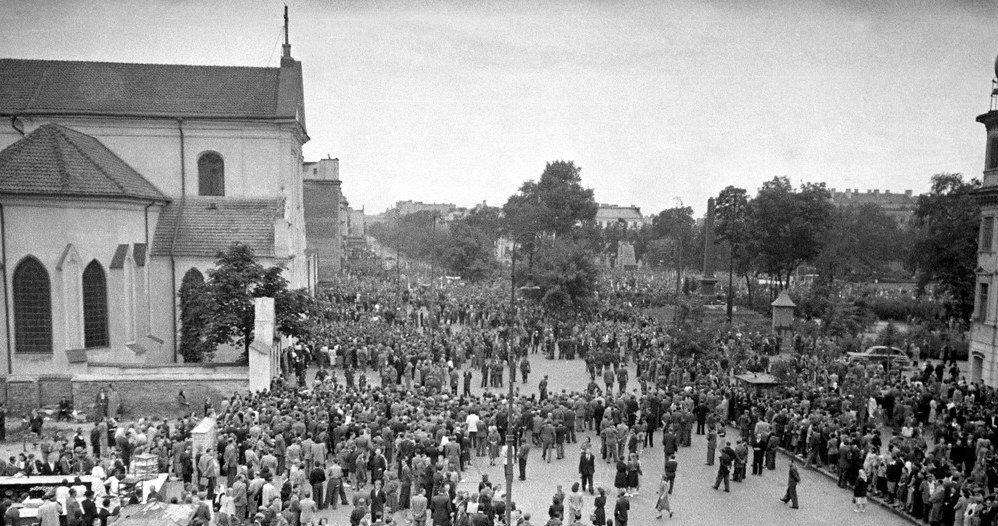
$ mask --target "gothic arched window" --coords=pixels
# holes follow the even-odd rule
[[[108,323],[107,285],[105,272],[99,262],[94,259],[85,269],[82,276],[84,339],[86,348],[109,346]]]
[[[13,308],[14,312],[16,353],[52,353],[52,324],[51,287],[48,274],[42,263],[33,257],[26,257],[15,269],[13,276]]]

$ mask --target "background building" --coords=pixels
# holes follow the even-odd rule
[[[830,188],[831,202],[838,207],[854,205],[871,204],[877,205],[889,216],[895,219],[899,225],[905,225],[914,213],[917,205],[917,196],[913,196],[912,190],[906,190],[902,193],[892,193],[889,189],[882,192],[878,189],[869,189],[862,193],[857,189],[847,189],[843,192],[839,192],[834,188]]]
[[[457,208],[455,204],[439,203],[426,203],[408,200],[396,202],[394,209],[385,212],[385,216],[392,216],[397,213],[399,217],[418,212],[425,211],[437,212],[442,217],[446,215]]]
[[[645,224],[646,220],[641,213],[639,207],[633,206],[624,206],[605,204],[599,204],[595,218],[596,225],[601,228],[605,228],[618,223],[625,224],[627,228],[639,228]]]
[[[990,387],[998,386],[998,319],[998,307],[996,289],[998,282],[998,246],[995,239],[995,221],[998,216],[998,59],[996,59],[990,110],[976,118],[986,127],[986,144],[983,186],[975,193],[981,208],[981,217],[978,252],[975,307],[970,346],[971,381],[981,380]]]
[[[304,167],[304,193],[303,200],[306,229],[306,241],[308,250],[315,251],[317,260],[317,275],[319,284],[332,281],[342,270],[344,254],[344,236],[341,230],[341,204],[344,200],[342,195],[338,159],[328,158],[315,162],[305,162]]]

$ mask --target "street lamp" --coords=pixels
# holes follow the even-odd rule
[[[532,258],[537,249],[536,242],[536,234],[532,232],[523,232],[513,239],[511,251],[511,288],[509,318],[507,329],[508,343],[507,361],[510,369],[507,408],[506,459],[506,479],[505,518],[507,526],[511,525],[512,507],[513,461],[513,450],[515,439],[513,431],[514,401],[514,390],[515,358],[513,344],[513,329],[515,321],[516,276],[515,269],[517,245],[529,256],[527,283],[519,289],[524,292],[532,292],[540,289],[532,283]]]
[[[398,209],[396,207],[394,221],[396,253],[395,252],[396,266],[396,299],[398,300],[400,293],[400,261],[401,255],[400,248],[401,242],[400,217]]]

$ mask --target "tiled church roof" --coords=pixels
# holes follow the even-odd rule
[[[292,65],[278,68],[145,64],[9,59],[0,59],[0,115],[102,115],[135,116],[293,119],[298,116],[303,125],[300,63],[292,61]]]
[[[225,250],[234,242],[241,242],[251,247],[255,255],[261,257],[273,257],[275,240],[274,221],[281,216],[283,203],[282,199],[261,199],[218,197],[187,197],[181,210],[181,204],[178,200],[165,207],[160,215],[153,241],[152,256],[170,255],[172,245],[174,255],[182,256],[213,257]],[[172,238],[179,221],[175,245]]]
[[[78,197],[133,198],[169,201],[164,195],[130,166],[95,138],[77,131],[55,124],[45,124],[0,152],[0,194],[73,196]]]

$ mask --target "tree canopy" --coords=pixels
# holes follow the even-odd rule
[[[923,292],[930,280],[938,283],[937,292],[951,295],[951,313],[965,320],[972,314],[978,232],[980,221],[980,209],[972,194],[981,184],[976,178],[965,181],[960,173],[941,173],[933,176],[930,193],[919,196],[912,223],[915,239],[910,262],[917,271],[919,293]]]
[[[201,282],[198,274],[188,272],[180,289],[181,311],[181,352],[187,362],[210,361],[218,345],[230,344],[243,347],[243,359],[247,358],[255,327],[255,312],[254,299],[258,297],[274,297],[276,329],[285,335],[307,341],[313,333],[316,308],[313,298],[304,290],[289,290],[287,280],[282,276],[283,268],[279,266],[264,267],[257,262],[251,248],[246,244],[235,242],[225,251],[218,254],[215,267],[207,271],[207,279]]]
[[[751,247],[760,270],[774,277],[784,288],[788,285],[791,274],[803,263],[814,260],[822,249],[825,234],[830,226],[833,208],[829,193],[823,183],[804,183],[796,193],[786,177],[776,177],[764,184],[750,204],[750,216]]]
[[[549,232],[557,236],[567,235],[577,224],[591,221],[595,218],[597,207],[592,189],[581,187],[581,169],[571,161],[556,161],[547,163],[539,181],[528,180],[522,184],[517,194],[510,196],[503,208],[506,225],[505,232],[511,236],[523,232]]]

